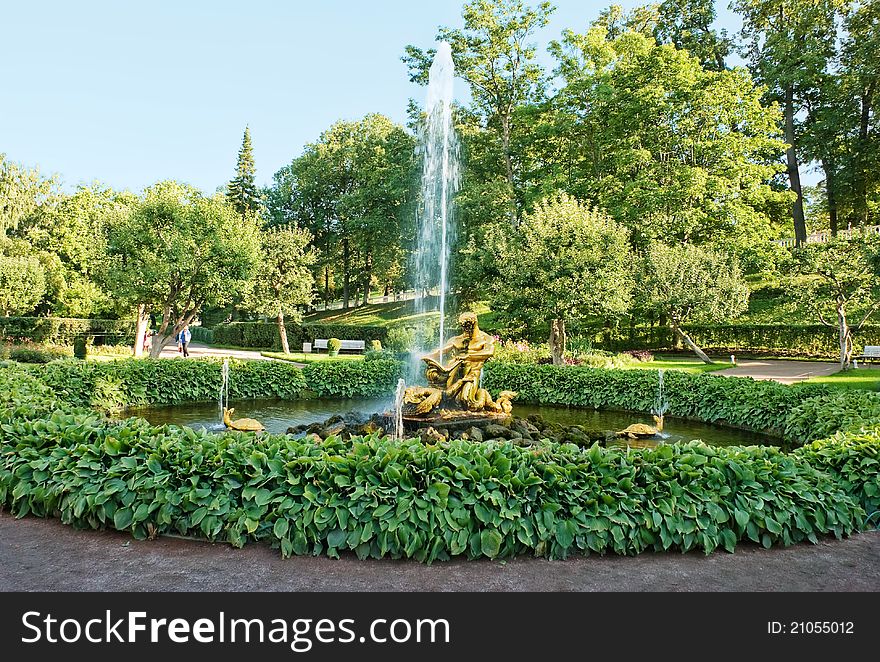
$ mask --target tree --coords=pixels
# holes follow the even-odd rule
[[[535,60],[536,48],[527,42],[533,34],[547,24],[554,9],[549,2],[542,2],[536,7],[528,7],[520,0],[473,0],[463,7],[464,30],[440,27],[436,39],[451,44],[456,75],[468,84],[481,125],[499,142],[501,162],[508,189],[507,194],[508,216],[515,221],[523,210],[516,206],[517,170],[511,144],[515,132],[514,119],[517,106],[540,99],[544,88],[544,73]],[[403,59],[409,68],[411,81],[427,84],[430,66],[436,50],[424,51],[410,44]]]
[[[311,304],[314,279],[311,270],[314,260],[314,254],[308,247],[311,237],[307,230],[286,226],[278,226],[262,232],[260,263],[253,287],[246,300],[246,306],[256,313],[273,317],[277,320],[280,340],[284,353],[290,352],[285,325],[285,316],[300,315],[299,307]]]
[[[0,311],[5,316],[26,314],[32,311],[42,299],[46,286],[44,270],[39,260],[31,255],[8,255],[0,252]]]
[[[681,339],[706,363],[713,362],[681,327],[688,323],[706,323],[726,321],[737,316],[747,309],[749,290],[734,259],[714,250],[689,244],[667,245],[655,242],[649,248],[645,256],[641,282],[642,290],[642,308],[665,317],[672,331]]]
[[[325,299],[328,294],[332,273],[341,270],[343,307],[348,309],[354,289],[360,288],[366,302],[371,282],[377,273],[383,277],[397,270],[404,257],[401,245],[412,232],[415,171],[414,140],[404,129],[383,115],[373,114],[355,122],[338,121],[320,136],[319,140],[307,146],[303,154],[276,174],[271,210],[274,218],[296,224],[310,231],[319,250]]]
[[[841,60],[842,68],[840,78],[844,88],[853,100],[851,117],[855,120],[853,128],[848,173],[852,194],[852,224],[863,227],[869,224],[870,200],[877,204],[877,196],[880,191],[880,138],[878,131],[879,114],[876,109],[877,98],[880,93],[880,3],[873,1],[852,2],[845,16],[844,27],[846,38],[843,43]]]
[[[668,45],[658,46],[653,38],[630,31],[611,41],[600,26],[583,35],[568,32],[550,48],[559,61],[558,73],[564,84],[532,131],[542,139],[531,148],[535,188],[554,186],[597,205],[631,230],[634,245],[644,248],[650,241],[706,243],[721,245],[767,239],[772,225],[765,208],[784,195],[773,190],[769,183],[780,170],[779,159],[785,147],[779,137],[777,108],[762,105],[761,92],[744,69],[706,71],[694,56]]]
[[[161,313],[161,322],[151,349],[151,357],[158,357],[162,350],[199,312],[204,305],[218,306],[247,293],[259,260],[259,232],[255,219],[243,217],[219,194],[209,198],[188,186],[166,180],[150,187],[132,212],[111,228],[108,248],[109,258],[105,277],[116,296],[137,309],[138,332],[135,342],[135,354],[141,348],[149,312]]]
[[[242,144],[238,154],[236,170],[236,175],[229,183],[227,189],[227,198],[238,213],[243,216],[257,213],[260,207],[260,196],[255,181],[255,165],[249,127],[246,127],[243,135]]]
[[[22,227],[21,234],[42,259],[51,283],[47,283],[47,299],[52,314],[71,317],[86,317],[105,312],[112,307],[112,295],[104,290],[98,278],[106,260],[108,229],[136,203],[136,196],[127,192],[120,193],[96,183],[89,186],[80,186],[73,195],[59,195],[52,207],[32,216],[26,227]]]
[[[41,176],[36,169],[28,169],[15,163],[8,161],[5,154],[0,153],[0,236],[4,236],[11,231],[15,230],[33,215],[43,208],[51,207],[57,193],[57,181],[53,178],[48,179]]]
[[[801,245],[807,241],[803,199],[799,168],[800,133],[797,118],[808,96],[813,95],[819,90],[822,76],[827,71],[835,53],[837,35],[836,24],[839,8],[847,0],[735,0],[731,6],[743,17],[742,35],[745,45],[743,55],[747,58],[756,80],[768,88],[768,100],[782,103],[784,138],[787,145],[786,160],[790,189],[795,195],[792,212],[796,244]]]
[[[853,348],[853,334],[859,332],[880,307],[880,242],[876,239],[860,238],[848,240],[839,239],[823,244],[809,244],[795,251],[789,275],[790,289],[799,293],[802,302],[815,313],[821,323],[829,327],[837,329],[840,349],[839,359],[842,370],[851,367]],[[858,323],[852,324],[850,319],[858,319]]]
[[[686,50],[698,60],[704,69],[719,71],[726,69],[725,60],[731,49],[732,43],[724,29],[718,32],[712,28],[716,16],[714,0],[665,0],[658,5],[658,16],[654,34],[659,44],[671,43],[678,49]]]
[[[493,310],[501,311],[507,318],[533,325],[547,323],[550,328],[549,339],[554,364],[562,364],[566,345],[566,325],[572,322],[623,314],[628,309],[633,285],[631,273],[632,254],[629,247],[627,230],[600,211],[592,209],[569,196],[562,194],[540,202],[532,213],[526,214],[520,226],[500,244],[499,277],[492,303]]]

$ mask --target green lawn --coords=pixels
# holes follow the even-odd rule
[[[880,390],[880,367],[861,367],[857,369],[838,372],[827,376],[809,378],[806,383],[817,384],[826,384],[836,388],[847,389]]]
[[[361,361],[365,358],[363,354],[340,354],[335,357],[332,357],[325,353],[313,353],[291,352],[289,355],[282,352],[275,352],[263,351],[260,355],[265,357],[282,360],[300,363],[307,363],[319,361]]]
[[[416,309],[416,301],[410,300],[361,306],[343,311],[338,309],[315,312],[304,317],[303,323],[342,324],[356,326],[390,326],[395,324],[439,318],[439,312],[420,313]],[[481,321],[491,315],[487,306],[481,306],[476,309]],[[437,304],[434,298],[425,303],[428,308],[436,308]]]
[[[653,361],[634,364],[631,369],[643,369],[656,370],[660,369],[669,370],[679,370],[692,373],[700,373],[721,370],[731,367],[729,363],[721,362],[710,364],[705,364],[696,357],[668,356],[655,355],[655,359]]]

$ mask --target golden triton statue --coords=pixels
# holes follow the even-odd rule
[[[452,338],[441,348],[421,358],[426,364],[425,374],[430,387],[408,387],[404,396],[405,413],[423,416],[434,410],[444,399],[453,401],[470,412],[485,412],[497,414],[509,414],[512,408],[511,401],[517,394],[510,391],[502,392],[494,402],[488,391],[479,387],[483,364],[494,355],[494,338],[479,329],[476,313],[464,312],[459,317],[462,333]],[[449,361],[445,366],[441,361],[447,356]]]

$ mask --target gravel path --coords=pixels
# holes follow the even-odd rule
[[[815,376],[826,376],[838,372],[840,368],[838,363],[805,361],[773,360],[768,359],[764,360],[739,360],[736,367],[718,371],[711,374],[726,376],[751,377],[758,380],[772,380],[787,384],[803,381]]]
[[[238,550],[226,545],[164,537],[153,541],[138,541],[116,531],[79,531],[53,520],[26,518],[18,520],[5,513],[0,514],[0,591],[239,591],[770,591],[880,591],[880,531],[865,532],[841,541],[826,539],[817,544],[767,550],[750,545],[740,547],[736,553],[642,554],[635,557],[575,557],[562,562],[523,557],[505,562],[456,560],[427,566],[413,561],[360,560],[348,555],[339,560],[309,557],[281,558],[278,551],[257,543]]]

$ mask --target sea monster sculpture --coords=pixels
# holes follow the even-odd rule
[[[502,414],[509,414],[512,408],[511,402],[517,395],[512,391],[501,392],[497,401],[493,400],[489,392],[479,386],[483,364],[494,355],[494,338],[479,329],[476,313],[466,312],[460,315],[458,320],[463,332],[451,338],[443,348],[421,358],[426,364],[425,374],[430,387],[408,387],[404,395],[404,410],[407,415],[425,416],[435,410],[444,399],[453,401],[459,406],[469,411]],[[450,357],[449,364],[441,364],[442,357]]]
[[[223,420],[225,426],[229,429],[240,431],[251,431],[255,432],[265,430],[265,428],[258,420],[251,418],[243,418],[233,421],[231,417],[235,410],[234,408],[228,409],[224,407]]]

